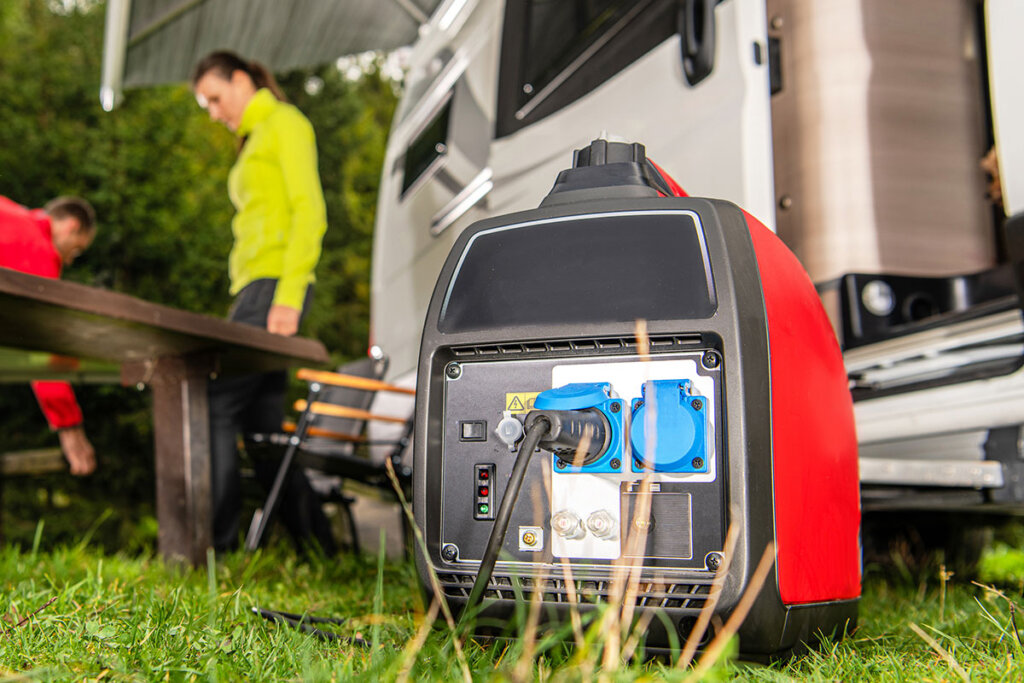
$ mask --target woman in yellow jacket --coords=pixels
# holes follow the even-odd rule
[[[289,336],[297,333],[303,312],[308,306],[326,224],[325,206],[318,170],[314,131],[308,120],[297,108],[286,102],[271,74],[259,63],[246,61],[234,53],[222,51],[207,55],[194,69],[192,83],[197,99],[213,120],[221,122],[240,137],[240,153],[228,176],[228,192],[237,212],[231,222],[234,240],[229,259],[230,293],[235,297],[228,316],[231,320],[266,327],[270,332]],[[284,371],[217,379],[210,385],[211,465],[215,549],[223,551],[237,546],[241,497],[236,434],[278,432],[283,422],[287,377]],[[296,470],[287,484],[280,513],[297,541],[316,539],[328,554],[334,550],[328,524],[303,472]],[[267,487],[273,481],[273,466],[256,464],[259,477]]]

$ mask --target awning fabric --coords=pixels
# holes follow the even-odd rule
[[[105,107],[111,108],[119,98],[121,88],[185,81],[197,60],[213,50],[228,49],[260,61],[276,71],[319,65],[345,55],[371,50],[387,50],[410,44],[416,39],[420,25],[433,13],[442,0],[108,0],[103,79]]]

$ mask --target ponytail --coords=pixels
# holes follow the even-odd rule
[[[234,52],[226,51],[217,51],[209,54],[197,63],[192,74],[191,82],[193,89],[200,79],[208,73],[213,72],[225,80],[230,80],[234,72],[241,71],[249,76],[256,88],[267,88],[279,101],[286,102],[287,100],[271,72],[262,64],[256,61],[246,61]]]
[[[267,88],[280,102],[287,102],[287,98],[282,91],[274,76],[267,67],[257,61],[253,60],[248,62],[247,72],[253,80],[254,84],[257,88]]]

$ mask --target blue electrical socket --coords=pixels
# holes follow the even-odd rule
[[[633,456],[632,471],[638,473],[647,470],[670,473],[707,473],[709,466],[706,439],[706,430],[708,406],[705,397],[694,395],[691,380],[654,380],[643,383],[641,398],[632,400],[631,411],[630,440]],[[647,422],[651,415],[653,409],[654,429],[653,448],[648,443]]]

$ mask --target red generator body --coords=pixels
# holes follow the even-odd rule
[[[615,594],[616,572],[628,567],[640,573],[637,610],[654,610],[645,642],[648,649],[666,649],[687,638],[711,593],[717,571],[725,574],[713,611],[724,619],[735,611],[766,551],[772,567],[739,631],[740,649],[746,656],[783,655],[812,642],[817,635],[839,636],[855,624],[861,581],[857,449],[851,400],[841,353],[816,291],[797,259],[770,230],[729,202],[685,197],[681,189],[645,157],[642,145],[598,141],[575,153],[574,168],[562,172],[539,209],[481,221],[462,233],[442,270],[426,318],[419,362],[414,453],[414,512],[426,538],[427,554],[416,559],[426,586],[433,572],[445,597],[458,612],[482,603],[481,624],[500,624],[538,590],[548,619],[563,619]],[[729,531],[734,528],[735,546],[726,557]]]

